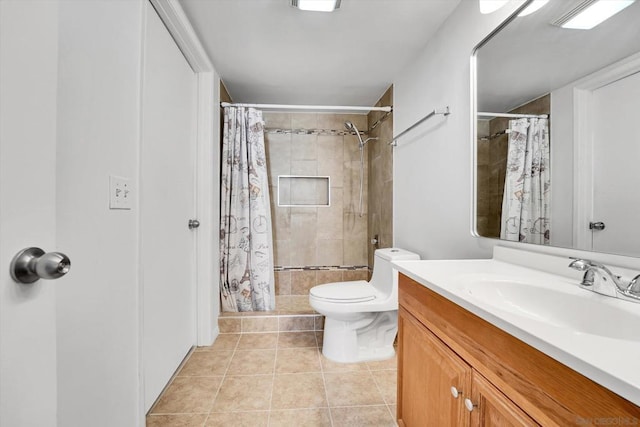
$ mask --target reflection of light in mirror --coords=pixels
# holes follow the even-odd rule
[[[537,11],[541,8],[546,4],[547,4],[549,0],[535,0],[527,7],[517,16],[522,17],[523,17],[531,14]]]
[[[480,12],[483,14],[488,14],[498,10],[508,2],[508,0],[479,0]]]
[[[591,29],[598,25],[619,12],[632,4],[636,0],[599,0],[585,8],[576,15],[570,18],[565,22],[560,24],[562,28],[575,29]]]

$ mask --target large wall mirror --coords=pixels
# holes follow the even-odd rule
[[[532,14],[521,13],[533,2],[528,3],[474,51],[475,104],[475,196],[474,229],[478,236],[640,257],[640,1],[551,0]],[[606,13],[603,8],[618,4],[618,12],[594,27],[581,12],[591,8],[590,14],[602,19]]]

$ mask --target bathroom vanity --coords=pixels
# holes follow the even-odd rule
[[[640,305],[602,296],[578,288],[579,281],[507,263],[494,258],[487,260],[395,262],[399,272],[398,422],[400,426],[503,426],[640,425],[640,376],[635,366],[640,358],[640,334],[632,330],[616,330],[618,323],[640,319]],[[554,310],[552,299],[566,305],[565,297],[573,299],[576,307],[584,306],[578,315],[571,306],[556,318],[544,310]],[[604,317],[620,311],[621,318],[600,319],[596,309],[601,306]],[[580,324],[557,320],[564,316],[578,319]],[[599,320],[604,320],[604,328],[598,329]],[[519,292],[526,300],[517,300]]]

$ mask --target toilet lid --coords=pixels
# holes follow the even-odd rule
[[[365,281],[351,281],[349,282],[339,282],[321,285],[311,288],[310,293],[314,297],[337,303],[349,303],[364,302],[374,300],[376,296],[375,288]]]

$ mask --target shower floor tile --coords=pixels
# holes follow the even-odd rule
[[[159,427],[262,426],[266,427],[285,426],[395,426],[397,361],[395,357],[386,361],[344,365],[329,361],[321,354],[322,332],[295,332],[284,331],[250,334],[221,334],[212,346],[198,348],[190,354],[147,416],[147,426]]]

